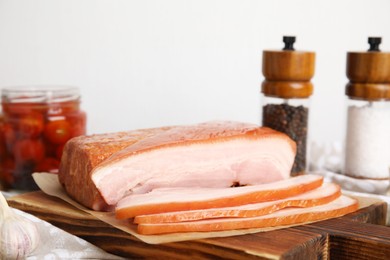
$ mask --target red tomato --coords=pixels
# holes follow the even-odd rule
[[[48,107],[46,103],[41,103],[31,102],[29,103],[23,102],[19,103],[11,103],[3,104],[3,111],[8,114],[13,114],[13,116],[27,114],[38,112],[45,113],[48,109]]]
[[[69,121],[72,127],[71,128],[71,137],[75,137],[86,134],[86,113],[81,111],[78,113],[73,113],[73,114],[68,116]]]
[[[13,150],[15,161],[18,163],[22,162],[32,161],[35,163],[37,163],[44,159],[45,153],[45,148],[43,143],[41,140],[33,139],[24,139],[17,141],[14,146]]]
[[[51,103],[48,105],[48,109],[47,113],[48,117],[57,116],[68,116],[78,111],[79,107],[79,103],[78,103],[74,101],[65,101],[63,102],[59,102]]]
[[[0,121],[0,162],[4,160],[4,159],[7,155],[6,142],[5,143],[4,131],[4,127],[2,123]]]
[[[51,157],[47,157],[49,158],[46,158],[39,163],[34,170],[34,171],[39,172],[45,172],[54,173],[58,173],[58,170],[60,162],[56,159]]]
[[[34,138],[39,136],[43,131],[44,127],[44,119],[42,114],[37,113],[33,113],[22,117],[20,118],[18,126],[18,129],[22,137],[30,137]]]
[[[56,158],[60,160],[61,160],[61,159],[63,152],[63,151],[65,144],[61,144],[63,145],[59,145],[56,150]]]
[[[1,139],[0,137],[0,164],[7,156],[7,151],[5,142],[2,137]]]
[[[45,151],[46,157],[55,157],[56,155],[56,150],[58,145],[51,143],[47,140],[45,140],[44,143],[45,147]]]
[[[12,186],[14,182],[14,178],[13,173],[15,169],[15,162],[11,159],[6,159],[1,165],[0,174],[1,182],[3,183],[8,187]]]
[[[44,132],[45,137],[49,140],[49,142],[56,144],[63,144],[67,142],[70,139],[71,135],[71,127],[69,123],[65,120],[56,120],[48,123],[47,123],[45,127]]]
[[[10,151],[14,150],[13,149],[14,144],[16,140],[16,134],[14,129],[11,124],[7,123],[5,123],[3,128],[5,141],[7,148]]]
[[[71,137],[75,137],[79,136],[84,135],[86,134],[85,127],[84,127],[80,125],[76,125],[72,127]]]

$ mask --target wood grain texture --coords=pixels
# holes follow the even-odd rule
[[[362,223],[368,223],[378,225],[382,225],[382,226],[386,225],[387,215],[387,205],[388,204],[380,202],[382,203],[374,203],[366,207],[355,212],[351,213],[346,216],[342,217],[342,219],[346,219]]]
[[[324,235],[328,234],[329,251],[329,255],[331,259],[335,258],[340,259],[389,259],[390,253],[390,227],[383,226],[366,223],[357,223],[348,219],[338,218],[340,219],[333,219],[321,222],[321,226],[317,225],[306,225],[305,230],[316,231]]]
[[[390,83],[390,52],[347,52],[347,62],[346,73],[349,80],[354,83]]]
[[[390,100],[390,53],[386,52],[348,52],[347,55],[346,74],[350,82],[346,86],[346,93],[350,98],[368,100],[372,101],[377,100]]]
[[[378,203],[342,218],[291,228],[247,235],[219,238],[214,238],[154,245],[147,244],[128,234],[112,227],[89,214],[77,209],[61,200],[47,195],[42,192],[32,192],[8,199],[11,206],[30,213],[92,243],[108,252],[132,259],[144,258],[159,259],[328,259],[335,255],[343,257],[347,257],[359,249],[359,258],[353,259],[371,259],[367,256],[379,257],[388,253],[390,242],[390,229],[386,227],[372,224],[383,224],[386,214],[386,203]]]
[[[262,64],[262,72],[265,78],[270,81],[309,81],[314,76],[315,66],[315,52],[293,51],[275,51],[267,50],[263,51]]]
[[[264,80],[261,86],[263,94],[269,97],[276,97],[288,99],[291,98],[306,98],[312,95],[313,91],[313,84],[309,81],[272,81]]]
[[[379,83],[375,84],[369,83],[347,83],[345,90],[345,94],[349,97],[353,99],[364,100],[374,101],[377,100],[389,100],[390,98],[390,84],[388,83]]]
[[[315,52],[289,51],[280,51],[263,51],[262,64],[262,72],[265,78],[263,82],[261,91],[265,96],[285,98],[307,98],[313,94],[313,86],[310,80],[314,76],[315,66]]]

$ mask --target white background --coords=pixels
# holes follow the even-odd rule
[[[262,50],[267,49],[281,49],[283,35],[297,35],[296,49],[316,51],[315,91],[311,100],[310,137],[317,141],[340,141],[343,135],[345,101],[344,88],[347,81],[345,74],[346,51],[367,51],[367,36],[383,36],[382,50],[390,51],[390,0],[338,0],[331,1],[309,0],[258,1],[200,0],[141,0],[137,1],[101,0],[0,0],[0,87],[16,85],[41,84],[62,84],[79,86],[83,97],[82,106],[88,114],[88,133],[99,133],[165,125],[193,123],[210,120],[235,120],[260,123],[259,113],[261,105],[260,92]]]

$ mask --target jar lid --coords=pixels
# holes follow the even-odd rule
[[[381,37],[369,37],[367,42],[371,45],[367,52],[347,52],[347,58],[346,73],[349,80],[353,83],[390,83],[390,52],[381,52],[379,48],[381,41]]]
[[[266,87],[262,86],[262,92],[266,95],[279,96],[281,97],[293,95],[291,98],[301,98],[302,93],[306,93],[304,97],[311,96],[313,88],[312,84],[298,84],[297,82],[309,82],[314,75],[315,65],[315,53],[306,51],[296,51],[293,46],[296,38],[292,36],[284,36],[282,41],[286,44],[282,50],[267,50],[263,51],[262,64],[262,72],[267,82],[265,83]],[[275,83],[276,89],[272,89],[272,82],[296,82],[290,84],[285,83],[282,88],[280,83]],[[297,93],[296,85],[300,85],[300,89],[298,97],[293,94]]]
[[[33,85],[29,86],[19,86],[5,87],[1,89],[1,96],[2,102],[23,103],[23,102],[34,103],[47,103],[62,102],[78,100],[80,97],[79,88],[72,86],[50,85]]]

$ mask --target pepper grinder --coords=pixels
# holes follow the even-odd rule
[[[347,56],[346,73],[349,81],[345,88],[345,92],[347,96],[347,120],[345,146],[345,151],[344,174],[352,177],[372,179],[389,179],[390,151],[390,52],[381,52],[379,46],[381,42],[381,37],[369,37],[368,42],[370,46],[367,52],[348,52]]]
[[[310,97],[313,92],[313,85],[310,81],[314,74],[315,60],[315,53],[306,51],[295,51],[294,46],[296,38],[292,36],[284,36],[283,41],[285,45],[282,50],[267,50],[263,51],[262,67],[262,72],[265,78],[261,85],[262,99],[262,125],[284,133],[296,142],[297,146],[297,152],[291,172],[291,176],[297,176],[305,173],[307,165],[307,145],[308,123]]]

